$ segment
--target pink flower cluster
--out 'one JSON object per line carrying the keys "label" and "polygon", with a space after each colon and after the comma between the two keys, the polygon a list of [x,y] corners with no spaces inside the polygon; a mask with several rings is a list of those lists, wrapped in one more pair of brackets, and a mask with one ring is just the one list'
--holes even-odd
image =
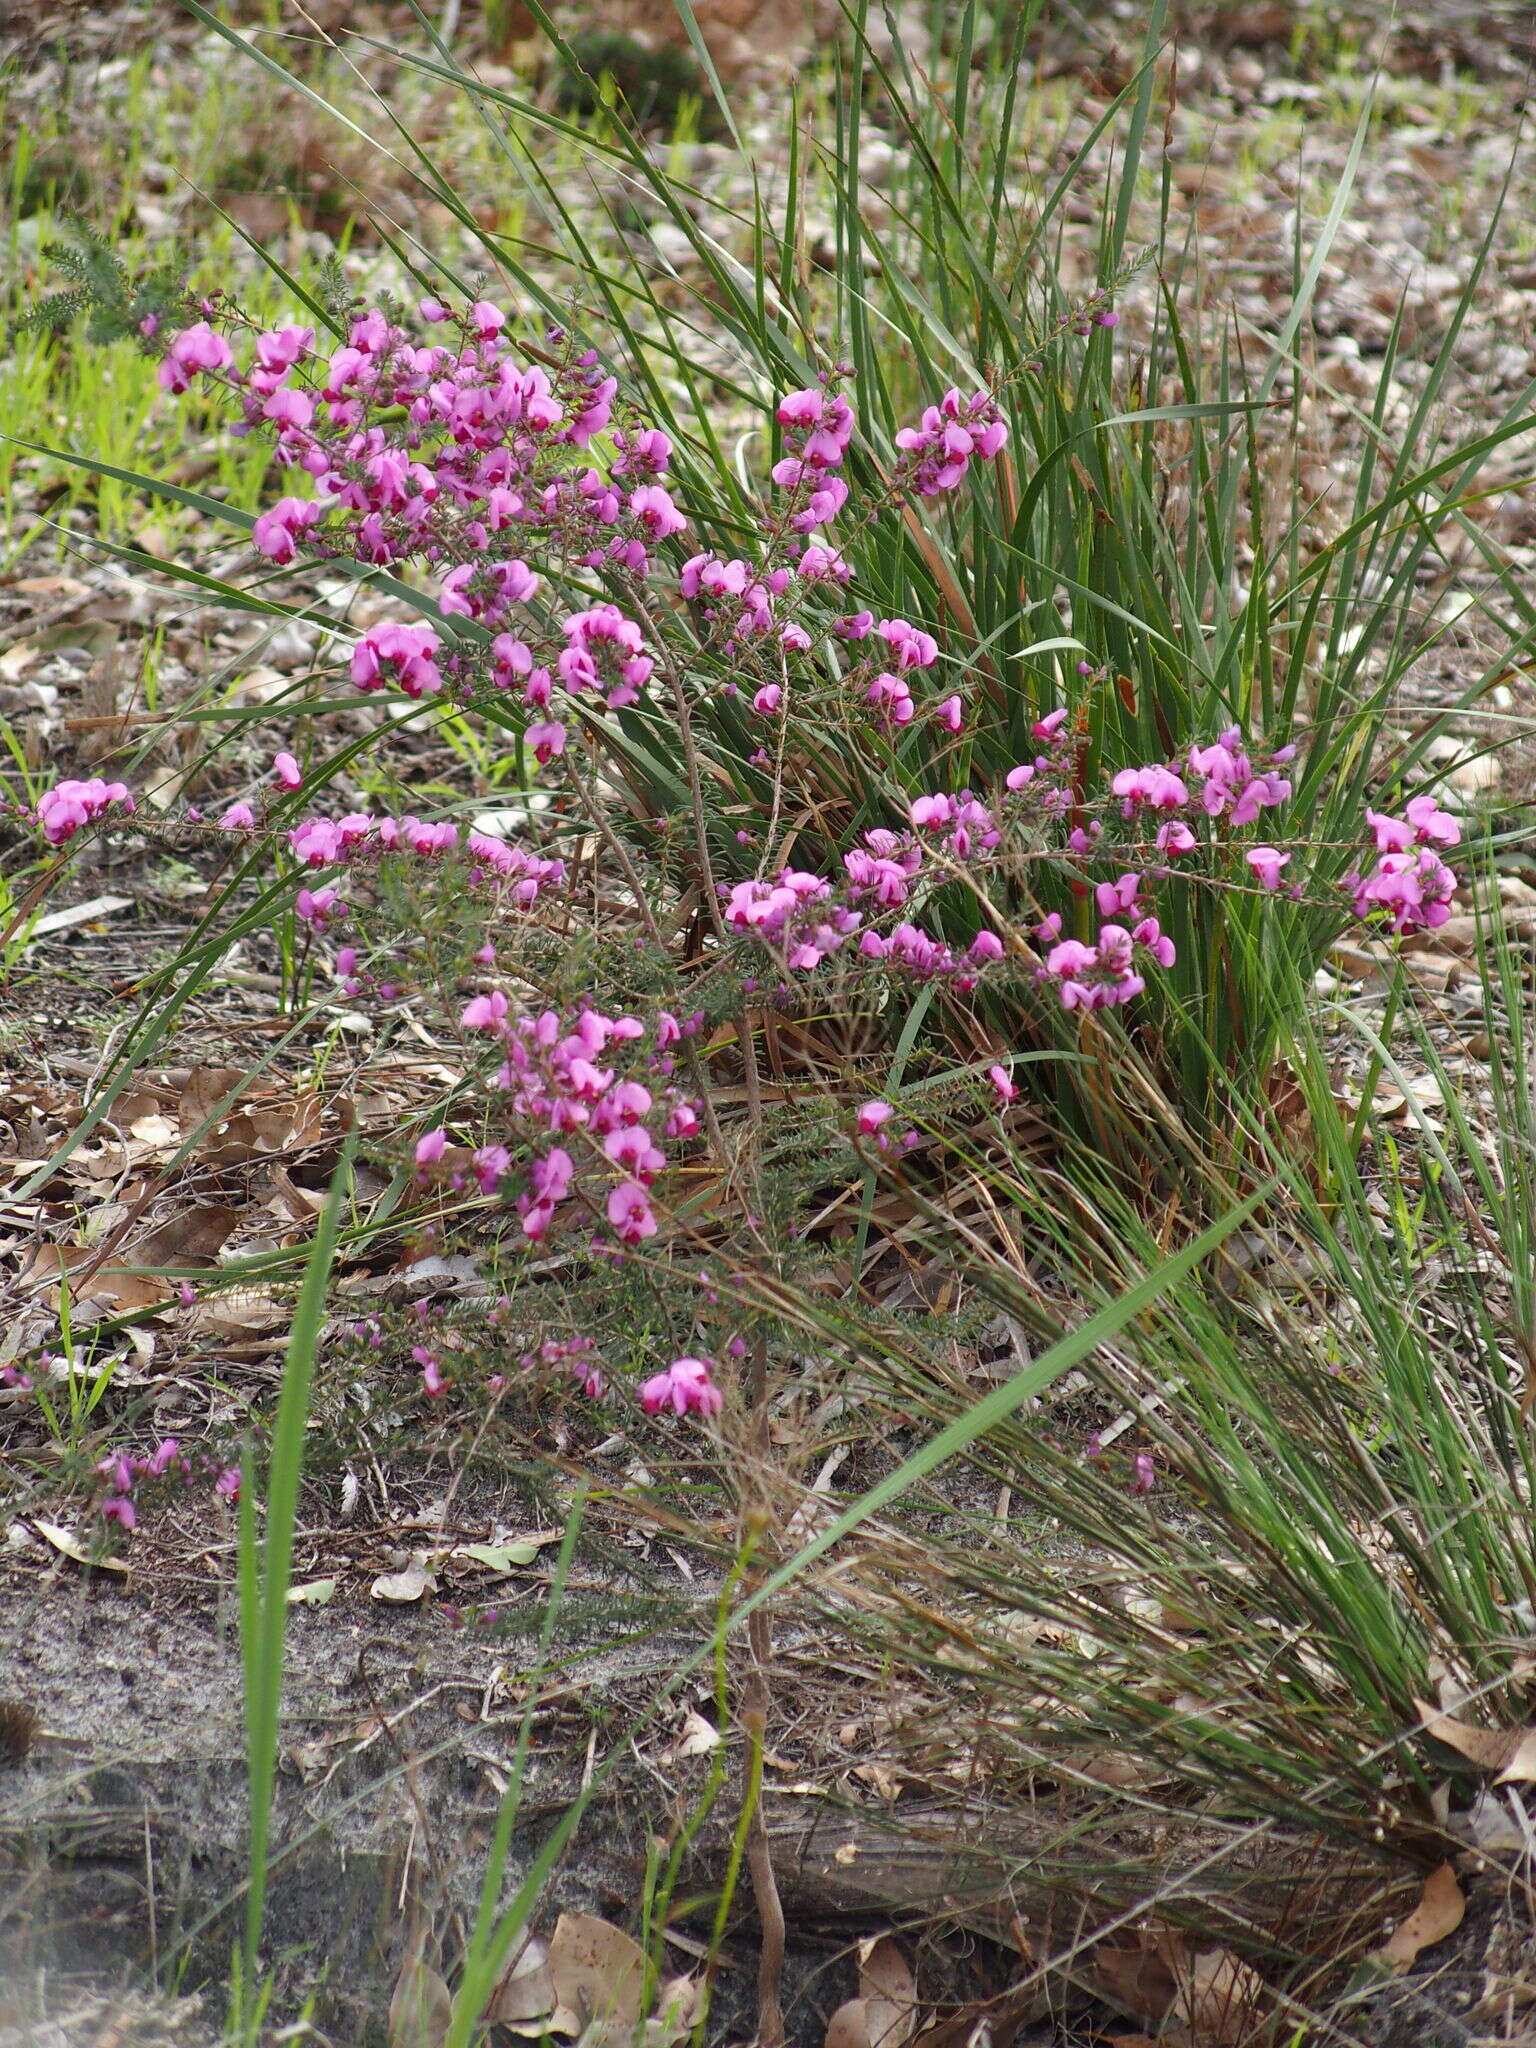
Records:
{"label": "pink flower cluster", "polygon": [[[537,1243],[547,1235],[561,1206],[579,1195],[591,1210],[602,1199],[598,1242],[632,1247],[657,1234],[658,1226],[649,1190],[670,1162],[662,1145],[692,1138],[700,1128],[696,1107],[669,1079],[674,1069],[672,1049],[696,1033],[700,1020],[662,1011],[650,1028],[633,1016],[610,1016],[584,1005],[569,1019],[550,1009],[536,1015],[515,1009],[500,989],[472,998],[460,1016],[463,1029],[495,1035],[504,1056],[492,1084],[503,1095],[504,1113],[528,1159],[526,1186],[516,1202],[526,1238]],[[482,1190],[495,1193],[512,1167],[512,1152],[500,1144],[477,1151],[471,1163]],[[428,1172],[445,1159],[446,1133],[430,1132],[415,1147],[418,1170]],[[633,1055],[621,1070],[623,1047],[639,1048],[649,1040],[644,1069],[652,1085],[638,1078]]]}
{"label": "pink flower cluster", "polygon": [[535,1352],[524,1353],[520,1361],[524,1370],[530,1372],[539,1366],[563,1368],[571,1373],[584,1394],[593,1399],[600,1399],[607,1391],[606,1379],[595,1357],[592,1340],[584,1335],[569,1338],[544,1340]]}
{"label": "pink flower cluster", "polygon": [[96,1468],[107,1489],[98,1509],[105,1521],[114,1522],[127,1533],[137,1526],[138,1512],[133,1496],[139,1481],[173,1476],[187,1482],[199,1467],[215,1471],[214,1490],[219,1497],[232,1500],[239,1496],[241,1475],[238,1467],[211,1468],[206,1460],[197,1460],[182,1451],[177,1438],[165,1438],[148,1457],[118,1451],[99,1462]]}
{"label": "pink flower cluster", "polygon": [[666,1369],[645,1381],[641,1389],[641,1403],[646,1414],[655,1414],[669,1409],[679,1417],[694,1412],[708,1419],[720,1413],[724,1404],[723,1394],[712,1381],[711,1374],[716,1368],[713,1360],[686,1356],[677,1359]]}
{"label": "pink flower cluster", "polygon": [[1061,919],[1056,913],[1040,927],[1039,937],[1052,940],[1038,975],[1057,983],[1063,1008],[1087,1010],[1115,1006],[1129,1001],[1145,989],[1145,976],[1137,970],[1137,947],[1145,948],[1162,966],[1173,965],[1174,949],[1153,918],[1141,920],[1133,930],[1112,921],[1100,925],[1095,946],[1075,940],[1059,938]]}
{"label": "pink flower cluster", "polygon": [[793,494],[796,506],[788,520],[793,532],[804,534],[830,522],[842,510],[848,495],[846,483],[833,473],[843,462],[856,425],[852,407],[841,392],[810,388],[788,393],[777,405],[776,414],[788,451],[771,472],[774,483]]}
{"label": "pink flower cluster", "polygon": [[1403,820],[1367,810],[1366,815],[1379,855],[1370,874],[1353,873],[1345,878],[1356,916],[1362,919],[1384,914],[1394,932],[1437,928],[1449,919],[1458,881],[1434,849],[1459,845],[1462,833],[1458,821],[1426,794],[1409,801]]}
{"label": "pink flower cluster", "polygon": [[135,811],[135,801],[126,784],[120,781],[106,782],[97,776],[86,780],[65,779],[43,794],[38,803],[36,815],[49,845],[62,846],[84,825],[97,819],[114,806],[127,813]]}
{"label": "pink flower cluster", "polygon": [[952,387],[937,405],[925,409],[919,427],[899,430],[895,439],[906,460],[908,479],[921,496],[933,496],[959,489],[973,458],[990,461],[1003,449],[1009,431],[990,392],[978,392],[968,400]]}
{"label": "pink flower cluster", "polygon": [[491,877],[507,885],[509,900],[522,907],[532,906],[546,889],[561,886],[567,874],[564,860],[542,858],[518,846],[474,829],[464,829],[449,820],[423,821],[408,813],[398,818],[351,812],[337,821],[317,816],[304,819],[287,833],[289,846],[300,863],[313,871],[337,864],[352,865],[387,854],[405,854],[427,859],[455,856],[466,865],[471,887]]}
{"label": "pink flower cluster", "polygon": [[[254,545],[280,567],[308,553],[392,566],[414,558],[432,570],[439,614],[489,629],[493,643],[444,635],[428,621],[383,621],[364,632],[352,656],[352,681],[365,692],[391,685],[413,699],[519,685],[534,719],[526,739],[541,767],[565,754],[565,726],[544,714],[556,678],[570,691],[599,689],[610,712],[636,702],[653,669],[635,618],[609,602],[563,621],[564,646],[512,616],[536,596],[540,579],[523,557],[536,546],[548,562],[645,578],[653,573],[655,551],[686,532],[688,523],[664,484],[673,450],[665,432],[614,418],[616,383],[554,328],[550,367],[514,360],[502,309],[480,300],[455,315],[436,298],[419,302],[416,333],[375,307],[352,320],[345,344],[324,356],[307,325],[256,332],[246,367],[206,318],[171,339],[158,371],[165,389],[184,392],[198,376],[216,380],[240,401],[240,431],[273,434],[279,459],[312,477],[316,496],[285,495],[255,522]],[[760,561],[697,553],[679,568],[676,588],[726,650],[771,637],[789,655],[805,655],[828,637],[855,640],[871,630],[869,613],[816,628],[778,614],[782,603],[849,580],[852,568],[833,544],[808,538],[844,510],[849,488],[840,473],[856,427],[839,365],[822,384],[786,394],[775,409],[785,448],[771,475],[789,500],[778,520],[765,522]],[[956,488],[972,461],[995,458],[1008,432],[994,398],[951,391],[903,435],[895,488],[930,493]],[[879,724],[898,731],[918,713],[908,673],[937,659],[933,636],[901,620],[882,621],[888,664],[857,663],[848,679]],[[954,692],[928,705],[928,716],[952,735],[964,729],[964,701]],[[775,716],[784,705],[785,681],[770,675],[753,688],[754,709]]]}

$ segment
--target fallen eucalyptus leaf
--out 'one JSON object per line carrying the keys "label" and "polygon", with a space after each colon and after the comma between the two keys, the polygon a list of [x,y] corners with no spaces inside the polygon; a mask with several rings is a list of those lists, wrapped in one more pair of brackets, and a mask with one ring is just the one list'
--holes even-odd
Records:
{"label": "fallen eucalyptus leaf", "polygon": [[399,1572],[381,1575],[374,1580],[370,1590],[372,1598],[392,1604],[411,1604],[423,1598],[426,1593],[435,1589],[435,1581],[423,1563],[414,1562]]}
{"label": "fallen eucalyptus leaf", "polygon": [[1386,1943],[1372,1953],[1371,1960],[1397,1974],[1412,1966],[1422,1950],[1444,1940],[1460,1926],[1466,1911],[1465,1899],[1451,1864],[1447,1862],[1432,1871],[1426,1880],[1419,1904],[1400,1922]]}
{"label": "fallen eucalyptus leaf", "polygon": [[87,1569],[104,1571],[126,1576],[129,1570],[128,1564],[122,1559],[106,1554],[95,1555],[76,1533],[63,1525],[35,1518],[33,1526],[52,1548],[73,1562]]}
{"label": "fallen eucalyptus leaf", "polygon": [[1536,1728],[1493,1730],[1481,1728],[1442,1714],[1423,1701],[1415,1700],[1415,1707],[1423,1719],[1425,1732],[1453,1749],[1480,1769],[1493,1772],[1497,1783],[1536,1782]]}
{"label": "fallen eucalyptus leaf", "polygon": [[286,1596],[289,1604],[317,1607],[327,1604],[334,1595],[338,1581],[333,1576],[290,1586]]}
{"label": "fallen eucalyptus leaf", "polygon": [[[552,2031],[584,2033],[595,2025],[616,2034],[630,2031],[639,2023],[646,1968],[645,1953],[626,1932],[594,1916],[567,1913],[560,1916],[549,1945],[549,1967],[560,2006],[550,2023]],[[574,2027],[563,2023],[574,2018]]]}

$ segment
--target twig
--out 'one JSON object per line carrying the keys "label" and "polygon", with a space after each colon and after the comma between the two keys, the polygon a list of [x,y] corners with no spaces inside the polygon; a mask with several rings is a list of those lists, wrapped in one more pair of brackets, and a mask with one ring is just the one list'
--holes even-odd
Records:
{"label": "twig", "polygon": [[770,1647],[768,1609],[760,1606],[749,1618],[749,1638],[754,1662],[747,1683],[742,1720],[750,1747],[748,1796],[752,1802],[747,1858],[760,1927],[758,1990],[757,2048],[782,2048],[785,2040],[781,1993],[781,1979],[786,1937],[784,1913],[774,1873],[761,1796],[768,1697],[765,1663]]}

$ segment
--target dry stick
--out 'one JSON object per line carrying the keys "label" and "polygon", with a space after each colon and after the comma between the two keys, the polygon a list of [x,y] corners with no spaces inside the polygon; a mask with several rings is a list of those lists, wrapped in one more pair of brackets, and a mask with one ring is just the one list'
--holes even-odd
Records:
{"label": "dry stick", "polygon": [[[766,1605],[749,1616],[749,1642],[753,1661],[744,1694],[742,1720],[750,1743],[748,1863],[761,1930],[758,1988],[758,2048],[782,2048],[784,2032],[780,1985],[786,1930],[761,1803],[762,1762],[768,1709],[767,1663],[771,1652],[771,1617]],[[716,937],[723,944],[729,939],[715,884],[702,796],[702,783],[687,697],[675,664],[664,662],[674,700],[687,775],[701,883]],[[736,1023],[748,1098],[747,1183],[754,1211],[758,1206],[757,1145],[762,1120],[761,1082],[749,1013],[744,1005]],[[758,1337],[748,1378],[748,1394],[755,1451],[760,1458],[767,1449],[766,1339]],[[753,1520],[767,1512],[761,1505],[753,1509]]]}
{"label": "dry stick", "polygon": [[567,767],[573,782],[600,837],[619,865],[630,888],[649,936],[660,952],[665,950],[664,942],[628,850],[610,825],[598,794],[595,777],[590,785],[584,782],[573,757],[567,756]]}
{"label": "dry stick", "polygon": [[783,2048],[785,2036],[780,1985],[786,1938],[786,1922],[774,1872],[761,1795],[762,1764],[767,1720],[768,1690],[762,1659],[766,1657],[769,1628],[768,1610],[761,1606],[749,1618],[748,1627],[754,1662],[746,1687],[742,1720],[750,1747],[748,1796],[753,1800],[746,1857],[760,1926],[756,2048]]}
{"label": "dry stick", "polygon": [[[608,822],[600,798],[595,774],[590,786],[584,783],[573,758],[567,756],[568,768],[573,782],[603,842],[618,862],[633,895],[649,936],[659,952],[665,951],[665,945],[627,848]],[[690,1066],[696,1081],[709,1139],[717,1157],[726,1165],[726,1156],[722,1135],[702,1064],[693,1041],[688,1040],[687,1049]]]}

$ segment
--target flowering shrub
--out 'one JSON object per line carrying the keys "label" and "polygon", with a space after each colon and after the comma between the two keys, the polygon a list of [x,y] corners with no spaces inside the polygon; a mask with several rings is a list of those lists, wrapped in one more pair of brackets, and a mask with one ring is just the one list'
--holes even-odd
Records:
{"label": "flowering shrub", "polygon": [[[652,960],[649,999],[535,1000],[518,947],[570,882],[564,854],[438,820],[315,811],[281,828],[295,915],[315,942],[336,940],[332,968],[348,997],[392,1001],[420,975],[443,978],[402,929],[370,942],[382,881],[405,866],[436,873],[470,929],[454,1010],[463,1033],[489,1047],[486,1143],[464,1147],[438,1127],[414,1141],[418,1187],[474,1188],[514,1204],[525,1246],[578,1232],[595,1259],[647,1258],[667,1236],[666,1188],[709,1114],[697,1058],[704,1013],[682,993],[703,964],[714,1017],[798,1001],[829,962],[874,984],[928,984],[950,1004],[992,1000],[1015,1043],[1040,1031],[1039,995],[1069,1019],[1135,1004],[1179,963],[1174,910],[1202,891],[1211,902],[1305,903],[1404,933],[1444,922],[1457,883],[1442,859],[1460,828],[1428,795],[1360,822],[1374,849],[1350,872],[1287,829],[1297,754],[1228,725],[1207,739],[1189,733],[1160,758],[1106,763],[1094,709],[1109,678],[1082,661],[1072,702],[1029,707],[1025,746],[998,760],[1001,718],[978,658],[927,626],[859,604],[854,563],[832,529],[878,525],[953,496],[1004,455],[1009,431],[999,393],[950,391],[894,437],[894,457],[855,499],[846,474],[860,432],[845,365],[776,402],[777,454],[756,530],[721,541],[672,490],[673,441],[623,396],[593,355],[558,328],[520,357],[501,307],[424,299],[412,318],[385,306],[360,311],[328,352],[306,324],[257,332],[220,304],[157,347],[165,391],[221,390],[240,434],[264,433],[295,486],[254,523],[253,546],[274,567],[343,560],[420,585],[418,616],[379,619],[357,637],[348,668],[356,692],[454,706],[513,736],[527,766],[622,876]],[[36,807],[51,845],[134,801],[124,784],[61,782]],[[682,1355],[641,1389],[646,1410],[715,1416],[724,1402],[708,1359]],[[690,887],[710,938],[687,959],[657,914]],[[900,1157],[888,1102],[860,1108],[849,1136]],[[626,783],[668,791],[640,821],[610,817],[610,792]],[[208,831],[244,837],[275,830],[257,806],[237,800]],[[303,789],[298,758],[284,750],[273,763],[280,793]],[[1008,1068],[989,1071],[1000,1106],[1019,1093]],[[879,768],[858,807],[849,794],[866,758]],[[440,1361],[417,1359],[429,1397],[443,1388]]]}
{"label": "flowering shrub", "polygon": [[102,1490],[97,1506],[102,1519],[129,1533],[137,1526],[138,1512],[135,1496],[145,1480],[186,1485],[198,1478],[210,1479],[215,1496],[231,1502],[239,1498],[241,1477],[238,1466],[219,1467],[203,1455],[184,1452],[177,1438],[164,1438],[147,1457],[117,1450],[99,1462],[96,1469]]}

